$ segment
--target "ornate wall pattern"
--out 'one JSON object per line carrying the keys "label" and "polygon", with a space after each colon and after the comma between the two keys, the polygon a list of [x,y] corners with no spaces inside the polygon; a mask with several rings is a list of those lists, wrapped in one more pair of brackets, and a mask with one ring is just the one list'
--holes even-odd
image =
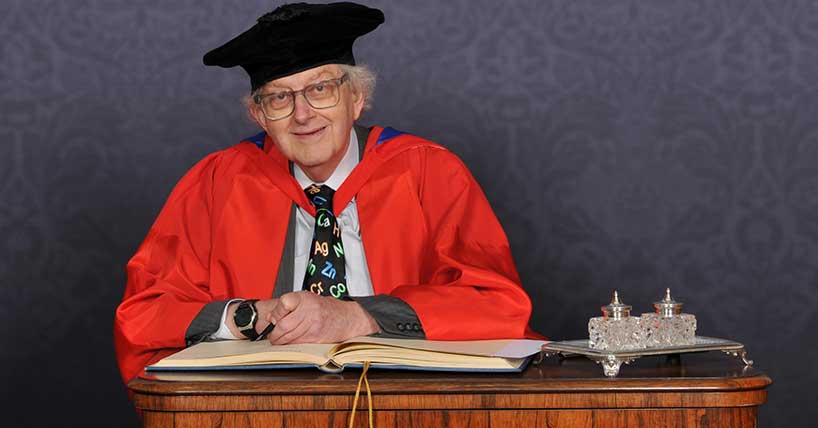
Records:
{"label": "ornate wall pattern", "polygon": [[[536,304],[531,326],[557,340],[585,336],[585,323],[615,288],[641,312],[669,285],[698,317],[701,333],[745,341],[758,365],[774,378],[768,405],[761,410],[761,426],[809,426],[818,416],[809,391],[818,379],[814,326],[818,324],[818,79],[818,2],[812,0],[508,1],[364,1],[385,10],[388,23],[357,44],[356,56],[381,74],[374,108],[362,122],[390,125],[443,143],[461,156],[483,186],[509,236],[524,284]],[[65,426],[65,418],[80,418],[89,399],[101,413],[83,426],[137,425],[116,370],[110,333],[114,310],[124,290],[124,263],[138,246],[176,180],[199,158],[255,132],[238,104],[249,85],[240,70],[207,69],[200,64],[203,53],[241,31],[275,5],[269,2],[52,1],[4,0],[0,23],[0,318],[3,397],[21,426]]]}

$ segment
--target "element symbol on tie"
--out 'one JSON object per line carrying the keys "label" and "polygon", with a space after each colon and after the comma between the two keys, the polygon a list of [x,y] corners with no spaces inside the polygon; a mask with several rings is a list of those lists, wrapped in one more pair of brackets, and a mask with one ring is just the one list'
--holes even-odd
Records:
{"label": "element symbol on tie", "polygon": [[325,257],[329,254],[328,246],[326,242],[320,242],[316,241],[315,243],[315,247],[313,255],[319,254],[320,253]]}
{"label": "element symbol on tie", "polygon": [[[325,212],[321,212],[316,219],[316,222],[319,226],[324,228],[329,226],[330,224],[330,220]],[[324,211],[326,210],[321,210]]]}
{"label": "element symbol on tie", "polygon": [[336,285],[334,285],[330,287],[330,293],[333,297],[337,298],[341,297],[343,293],[346,293],[347,289],[344,283],[339,283]]}
{"label": "element symbol on tie", "polygon": [[321,273],[325,276],[330,277],[328,278],[334,279],[336,275],[336,270],[333,266],[331,262],[327,261],[326,260],[325,265],[325,266]]}

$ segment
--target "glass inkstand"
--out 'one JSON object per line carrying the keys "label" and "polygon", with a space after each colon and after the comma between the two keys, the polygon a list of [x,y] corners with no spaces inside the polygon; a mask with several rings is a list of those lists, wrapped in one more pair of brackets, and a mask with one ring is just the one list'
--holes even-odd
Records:
{"label": "glass inkstand", "polygon": [[632,306],[621,303],[617,291],[614,291],[612,300],[609,305],[600,307],[604,316],[591,318],[588,323],[589,339],[589,347],[593,349],[608,350],[612,351],[642,349],[646,347],[644,339],[644,332],[640,325],[640,319],[636,317],[630,317]]}
{"label": "glass inkstand", "polygon": [[672,299],[668,288],[662,301],[653,303],[657,313],[647,313],[637,317],[630,317],[631,307],[622,303],[615,290],[610,304],[602,307],[603,317],[591,318],[588,323],[589,338],[545,343],[542,347],[541,357],[583,355],[601,365],[605,376],[616,377],[619,373],[621,366],[645,356],[680,354],[689,352],[720,351],[741,359],[747,367],[754,363],[749,359],[744,345],[734,341],[710,337],[696,336],[696,321],[695,316],[681,313],[683,304]]}
{"label": "glass inkstand", "polygon": [[664,299],[654,303],[655,313],[643,313],[640,320],[644,331],[644,338],[648,347],[659,347],[691,345],[695,343],[695,336],[697,323],[694,315],[682,313],[683,303],[673,300],[670,293],[670,288],[666,288]]}

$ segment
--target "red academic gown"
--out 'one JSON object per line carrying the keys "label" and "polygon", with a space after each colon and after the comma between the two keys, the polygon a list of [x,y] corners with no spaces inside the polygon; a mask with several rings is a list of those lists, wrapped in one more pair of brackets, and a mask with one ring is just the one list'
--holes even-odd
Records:
{"label": "red academic gown", "polygon": [[[538,337],[526,328],[531,312],[531,301],[521,286],[506,237],[483,192],[460,159],[440,145],[405,133],[378,145],[382,127],[372,127],[361,161],[334,195],[334,206],[343,208],[356,195],[362,240],[375,294],[388,294],[402,299],[414,309],[429,340],[457,340]],[[266,136],[263,150],[247,141],[208,156],[191,169],[177,184],[141,246],[127,265],[127,284],[123,300],[115,314],[114,338],[121,374],[126,383],[147,365],[185,346],[185,330],[207,302],[232,298],[262,299],[271,298],[283,249],[292,202],[314,215],[314,209],[288,170],[288,161]]]}

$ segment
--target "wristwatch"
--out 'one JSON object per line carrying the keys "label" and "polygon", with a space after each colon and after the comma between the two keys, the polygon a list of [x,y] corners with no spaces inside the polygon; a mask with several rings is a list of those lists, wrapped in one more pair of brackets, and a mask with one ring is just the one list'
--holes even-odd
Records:
{"label": "wristwatch", "polygon": [[258,337],[255,327],[258,319],[258,313],[254,304],[259,300],[255,299],[252,300],[245,300],[238,305],[233,317],[235,324],[242,334],[252,340]]}

